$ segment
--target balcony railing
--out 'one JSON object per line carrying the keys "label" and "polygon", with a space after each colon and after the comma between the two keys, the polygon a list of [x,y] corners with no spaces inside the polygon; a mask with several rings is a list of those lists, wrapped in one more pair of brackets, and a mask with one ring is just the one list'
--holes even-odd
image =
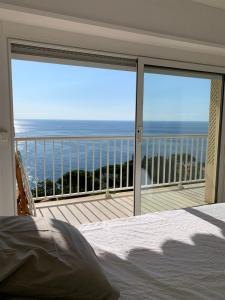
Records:
{"label": "balcony railing", "polygon": [[[89,137],[80,136],[76,137],[72,136],[70,137],[25,137],[15,138],[15,144],[16,150],[20,153],[24,167],[29,179],[30,188],[34,198],[36,200],[70,197],[95,193],[107,193],[125,190],[132,190],[134,183],[133,168],[134,146],[134,137],[130,136],[95,136]],[[207,134],[199,135],[183,135],[143,136],[142,159],[141,165],[142,171],[142,188],[146,188],[158,186],[200,182],[205,180],[205,172],[207,152]]]}

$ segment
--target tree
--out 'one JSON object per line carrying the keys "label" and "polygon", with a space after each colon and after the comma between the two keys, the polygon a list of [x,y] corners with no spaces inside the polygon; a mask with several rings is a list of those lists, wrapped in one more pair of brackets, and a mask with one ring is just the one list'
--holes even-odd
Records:
{"label": "tree", "polygon": [[[91,191],[93,190],[98,191],[106,190],[108,185],[108,189],[127,187],[128,182],[128,187],[133,185],[133,159],[128,162],[124,162],[121,169],[120,164],[116,164],[114,170],[114,165],[105,166],[95,169],[94,172],[82,170],[73,170],[64,174],[62,178],[57,179],[55,183],[55,195],[67,194],[80,192]],[[181,158],[180,155],[172,154],[171,158],[160,156],[149,157],[147,160],[147,176],[148,180],[147,184],[150,184],[176,182],[187,180],[194,180],[195,176],[200,177],[200,171],[202,171],[202,176],[204,179],[205,163],[203,162],[201,167],[200,161],[196,163],[196,157],[191,157],[190,153],[186,156],[184,153]],[[53,196],[53,181],[47,178],[46,183],[43,181],[39,181],[37,187],[38,193],[38,197],[44,197],[46,188],[46,196]],[[146,156],[144,156],[141,163],[142,170],[146,173]],[[33,196],[36,197],[36,189],[33,187],[32,192]],[[127,182],[127,169],[129,174]],[[180,179],[180,174],[182,175]]]}

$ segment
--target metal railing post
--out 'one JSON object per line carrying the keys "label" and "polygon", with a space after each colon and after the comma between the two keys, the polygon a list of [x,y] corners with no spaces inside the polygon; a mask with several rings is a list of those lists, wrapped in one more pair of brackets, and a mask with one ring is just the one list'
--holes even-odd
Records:
{"label": "metal railing post", "polygon": [[[35,200],[65,198],[80,195],[86,195],[96,193],[105,193],[106,197],[110,197],[110,191],[122,191],[134,189],[134,180],[129,180],[130,168],[130,156],[133,157],[134,153],[134,149],[130,150],[130,145],[134,144],[134,136],[84,136],[56,137],[23,137],[15,138],[15,149],[20,152],[26,167],[28,178],[33,178],[29,172],[34,169],[33,184],[30,180],[30,186]],[[205,179],[205,170],[207,146],[207,134],[188,134],[184,135],[165,135],[155,136],[151,135],[143,137],[143,144],[146,146],[145,151],[145,171],[143,181],[143,187],[165,186],[177,184],[181,189],[184,183],[203,182]],[[72,159],[75,155],[76,167],[72,169]],[[52,181],[52,190],[50,190],[49,180]],[[65,186],[67,183],[67,173],[69,174],[68,182],[69,186]],[[61,192],[59,189],[59,178],[61,181]],[[43,181],[42,193],[40,187]],[[76,174],[76,183],[73,178]],[[33,142],[33,147],[29,144]],[[91,142],[92,147],[88,147]],[[107,147],[102,147],[104,143]],[[96,154],[98,148],[99,155]],[[29,160],[28,157],[28,148],[29,150]],[[72,147],[75,143],[76,147]]]}

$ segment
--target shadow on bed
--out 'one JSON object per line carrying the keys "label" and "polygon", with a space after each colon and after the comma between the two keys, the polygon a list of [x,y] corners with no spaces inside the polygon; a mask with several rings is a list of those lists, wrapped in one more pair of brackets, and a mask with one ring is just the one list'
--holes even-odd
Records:
{"label": "shadow on bed", "polygon": [[191,207],[182,209],[189,213],[204,220],[205,221],[214,225],[221,229],[225,237],[225,223],[224,221],[214,217],[205,212],[199,210],[195,208],[194,208]]}
{"label": "shadow on bed", "polygon": [[[161,251],[144,248],[135,248],[130,250],[124,259],[111,253],[105,253],[99,256],[100,261],[106,273],[115,285],[120,288],[122,299],[162,299],[180,299],[184,300],[195,299],[225,299],[225,222],[224,222],[206,214],[192,209],[187,209],[187,211],[220,228],[221,230],[221,235],[205,234],[196,234],[192,236],[190,240],[184,243],[178,240],[169,239],[161,245]],[[136,293],[134,297],[133,293]]]}
{"label": "shadow on bed", "polygon": [[[218,227],[221,231],[221,235],[205,234],[198,234],[194,235],[186,242],[171,239],[166,241],[161,245],[161,249],[134,248],[129,251],[126,256],[122,258],[114,254],[105,251],[97,256],[110,282],[121,290],[121,299],[206,299],[225,299],[225,222],[217,219],[202,212],[191,209],[186,209],[186,211]],[[62,223],[69,227],[74,228],[73,226],[58,220],[52,219],[51,223],[53,228],[60,232]],[[0,295],[2,299],[18,300],[23,299],[37,299],[39,298],[11,297]],[[34,231],[30,237],[34,239]],[[64,248],[67,241],[65,238]],[[126,237],[123,242],[126,243]],[[46,241],[43,240],[43,246]],[[147,298],[146,295],[152,295]]]}

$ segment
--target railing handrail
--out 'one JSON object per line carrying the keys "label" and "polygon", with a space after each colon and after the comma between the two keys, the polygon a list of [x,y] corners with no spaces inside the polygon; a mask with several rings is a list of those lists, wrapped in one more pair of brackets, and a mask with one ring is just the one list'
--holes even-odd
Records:
{"label": "railing handrail", "polygon": [[[113,136],[109,135],[111,136],[43,136],[19,137],[14,137],[15,142],[16,141],[30,141],[37,140],[35,141],[42,140],[40,141],[45,140],[45,141],[50,140],[60,140],[58,141],[67,140],[130,140],[135,138],[135,136]],[[163,139],[181,138],[202,137],[206,137],[209,135],[207,134],[176,134],[172,135],[147,135],[143,136],[143,139]]]}
{"label": "railing handrail", "polygon": [[[88,194],[127,190],[132,189],[134,184],[134,176],[129,176],[133,171],[133,159],[135,140],[135,136],[108,136],[53,136],[15,137],[15,146],[17,151],[21,151],[24,158],[25,170],[30,174],[28,162],[32,160],[34,184],[33,192],[36,200]],[[201,182],[205,181],[205,168],[207,161],[207,146],[208,134],[168,134],[166,135],[147,135],[143,137],[142,170],[143,174],[142,187],[148,187],[169,185],[186,183]],[[37,167],[40,158],[42,170],[40,174]],[[50,160],[50,173],[46,173],[48,160]],[[66,176],[66,185],[64,187],[64,177]],[[51,194],[48,193],[48,185],[52,185],[49,190]],[[49,178],[50,182],[46,182]],[[57,181],[61,179],[61,183]]]}

